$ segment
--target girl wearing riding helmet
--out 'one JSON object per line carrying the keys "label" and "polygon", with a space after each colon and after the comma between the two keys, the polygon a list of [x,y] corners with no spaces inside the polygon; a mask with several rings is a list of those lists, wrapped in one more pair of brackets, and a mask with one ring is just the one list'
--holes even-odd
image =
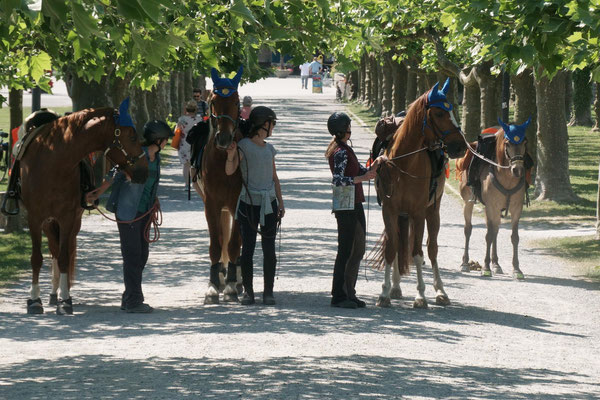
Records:
{"label": "girl wearing riding helmet", "polygon": [[153,311],[152,307],[145,303],[141,285],[142,281],[142,274],[149,255],[149,245],[146,232],[148,223],[152,214],[151,210],[157,199],[157,191],[160,175],[160,152],[165,146],[169,137],[173,136],[172,130],[165,122],[154,120],[145,124],[143,134],[144,138],[143,149],[148,161],[148,177],[145,184],[134,184],[124,172],[119,172],[107,175],[107,180],[98,188],[87,195],[86,200],[91,203],[101,195],[112,183],[113,187],[106,208],[110,211],[115,212],[117,217],[123,263],[123,271],[125,290],[122,295],[121,309],[129,313],[149,313]]}
{"label": "girl wearing riding helmet", "polygon": [[243,182],[235,218],[239,221],[242,239],[242,251],[241,260],[242,278],[245,291],[241,303],[245,305],[255,304],[253,282],[253,259],[259,223],[263,253],[263,264],[264,280],[263,305],[274,305],[273,287],[276,268],[275,239],[278,220],[284,216],[285,210],[282,198],[280,184],[275,165],[275,156],[277,152],[273,146],[264,140],[271,135],[276,123],[276,114],[268,107],[260,106],[253,109],[249,117],[244,138],[237,143],[233,142],[227,150],[227,159],[224,171],[229,175],[233,174],[239,166],[242,174]]}
{"label": "girl wearing riding helmet", "polygon": [[376,167],[385,160],[385,156],[381,156],[374,161],[372,169],[367,169],[361,166],[353,150],[348,144],[351,134],[351,120],[345,113],[335,112],[329,118],[327,123],[329,132],[334,137],[328,146],[325,156],[328,160],[333,177],[332,182],[333,186],[354,186],[354,209],[334,211],[337,222],[338,234],[338,248],[334,266],[333,277],[331,306],[346,308],[361,308],[366,307],[366,303],[356,297],[355,285],[358,277],[359,266],[365,251],[365,243],[366,227],[364,210],[362,204],[365,200],[361,183],[374,178],[376,174]]}

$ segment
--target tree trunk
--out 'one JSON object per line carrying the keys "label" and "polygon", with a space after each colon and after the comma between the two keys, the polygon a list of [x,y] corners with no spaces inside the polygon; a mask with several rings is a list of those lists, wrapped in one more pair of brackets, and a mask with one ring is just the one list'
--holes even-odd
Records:
{"label": "tree trunk", "polygon": [[367,65],[366,58],[366,53],[363,53],[362,57],[361,55],[359,74],[359,81],[358,88],[359,92],[358,97],[358,101],[365,103],[366,99],[367,87],[367,76],[366,69],[367,71],[366,63]]}
{"label": "tree trunk", "polygon": [[591,127],[593,124],[591,112],[592,94],[592,85],[590,82],[590,68],[588,66],[582,70],[577,70],[572,73],[573,89],[573,112],[568,126],[586,126]]}
{"label": "tree trunk", "polygon": [[[9,152],[12,147],[12,137],[11,133],[12,129],[20,126],[23,122],[23,108],[22,104],[23,96],[23,91],[15,88],[9,90],[10,123],[9,126]],[[26,223],[23,218],[19,215],[12,216],[11,214],[5,217],[4,233],[14,233],[23,230],[24,226]],[[20,212],[24,212],[22,207]],[[2,199],[0,195],[0,202]]]}
{"label": "tree trunk", "polygon": [[573,104],[573,90],[572,73],[568,70],[565,85],[565,98],[564,102],[565,108],[565,115],[567,122],[571,119]]}
{"label": "tree trunk", "polygon": [[[193,93],[194,85],[192,69],[190,68],[189,68],[185,70],[184,77],[184,103],[190,100],[193,100]],[[281,57],[282,61],[283,59],[283,54]]]}
{"label": "tree trunk", "polygon": [[595,84],[595,95],[594,108],[595,122],[594,126],[592,130],[594,132],[599,132],[600,130],[600,85],[597,81]]}
{"label": "tree trunk", "polygon": [[573,192],[570,182],[569,173],[568,150],[568,136],[564,105],[565,85],[567,76],[566,72],[562,71],[557,73],[551,81],[545,76],[537,77],[535,82],[538,117],[537,144],[538,148],[537,157],[537,172],[535,181],[536,193],[539,194],[538,200],[553,200],[560,203],[575,201],[577,198]]}
{"label": "tree trunk", "polygon": [[514,123],[519,124],[523,124],[527,119],[531,117],[531,122],[526,131],[526,136],[528,141],[527,146],[529,152],[534,161],[536,160],[537,144],[536,134],[537,128],[537,108],[535,98],[535,88],[533,72],[531,69],[527,69],[520,74],[510,78],[515,96],[514,105]]}
{"label": "tree trunk", "polygon": [[463,92],[462,112],[461,121],[462,128],[467,140],[472,141],[476,140],[481,130],[481,105],[479,85],[475,79],[470,79],[465,82]]}
{"label": "tree trunk", "polygon": [[109,99],[111,107],[118,107],[121,102],[128,96],[129,86],[130,80],[114,77],[109,80],[109,89],[108,91],[110,96]]}
{"label": "tree trunk", "polygon": [[143,132],[143,127],[145,123],[149,120],[149,115],[146,102],[146,94],[147,92],[137,87],[133,87],[130,91],[130,96],[131,100],[130,105],[130,113],[132,117],[134,123],[139,136],[141,136]]}
{"label": "tree trunk", "polygon": [[177,77],[178,75],[178,105],[177,103],[178,111],[178,115],[182,115],[185,105],[186,100],[187,102],[185,83],[185,72],[178,72]]}
{"label": "tree trunk", "polygon": [[598,185],[597,200],[596,221],[596,239],[600,241],[600,164],[599,164]]}
{"label": "tree trunk", "polygon": [[111,102],[108,92],[108,88],[106,82],[106,77],[102,78],[100,83],[93,81],[87,82],[82,78],[78,77],[75,73],[68,72],[65,77],[65,82],[68,87],[68,92],[72,102],[72,111],[78,111],[89,108],[107,107]]}
{"label": "tree trunk", "polygon": [[363,105],[368,108],[370,107],[372,100],[372,92],[373,80],[372,67],[371,63],[370,56],[367,55],[365,61],[365,92],[363,101]]}
{"label": "tree trunk", "polygon": [[408,74],[405,66],[397,61],[392,61],[393,85],[393,95],[392,93],[393,101],[393,114],[396,115],[397,113],[406,109],[407,78]]}
{"label": "tree trunk", "polygon": [[380,62],[379,57],[376,57],[377,75],[378,75],[377,80],[378,83],[377,88],[377,100],[375,106],[374,115],[378,116],[382,115],[384,90],[383,81],[384,72],[382,64]]}
{"label": "tree trunk", "polygon": [[418,73],[417,76],[417,90],[416,97],[418,97],[429,90],[431,86],[429,85],[428,78],[426,74]]}
{"label": "tree trunk", "polygon": [[180,117],[181,113],[181,107],[179,107],[179,97],[178,95],[179,91],[179,87],[178,72],[172,72],[170,76],[170,96],[171,116],[172,120],[176,120]]}
{"label": "tree trunk", "polygon": [[501,84],[501,78],[497,76],[493,76],[490,71],[491,65],[490,61],[475,67],[475,78],[479,84],[481,105],[481,116],[480,125],[481,130],[498,124],[497,120],[501,109],[501,94],[498,90]]}
{"label": "tree trunk", "polygon": [[392,57],[390,53],[386,53],[384,56],[384,63],[382,67],[382,104],[381,117],[385,117],[391,115],[393,110],[393,100],[392,96],[393,86],[393,76]]}
{"label": "tree trunk", "polygon": [[379,66],[374,54],[371,54],[370,59],[371,83],[372,81],[371,88],[371,94],[369,108],[376,113],[379,100],[379,88],[380,90],[379,80],[380,76],[379,71]]}
{"label": "tree trunk", "polygon": [[350,92],[346,95],[346,99],[352,101],[356,101],[358,97],[359,89],[359,70],[355,70],[348,74],[347,88],[348,87]]}
{"label": "tree trunk", "polygon": [[410,104],[416,100],[417,96],[417,83],[418,77],[416,73],[407,70],[407,75],[406,98],[406,110]]}

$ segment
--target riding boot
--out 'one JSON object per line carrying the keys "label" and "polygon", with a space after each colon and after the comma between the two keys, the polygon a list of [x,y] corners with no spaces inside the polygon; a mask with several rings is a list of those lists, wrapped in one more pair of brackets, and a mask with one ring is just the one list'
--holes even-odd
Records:
{"label": "riding boot", "polygon": [[217,288],[219,288],[220,284],[219,273],[221,267],[221,263],[216,263],[216,264],[210,266],[210,283],[211,283]]}
{"label": "riding boot", "polygon": [[253,296],[254,295],[253,284],[253,268],[252,264],[248,265],[242,264],[242,280],[243,286],[245,291]]}
{"label": "riding boot", "polygon": [[237,280],[237,272],[236,268],[237,268],[236,264],[230,261],[229,260],[227,271],[227,277],[226,281],[229,283],[230,282],[236,282]]}
{"label": "riding boot", "polygon": [[264,295],[268,295],[272,296],[273,292],[275,273],[276,269],[274,264],[271,268],[271,266],[265,266],[264,269]]}

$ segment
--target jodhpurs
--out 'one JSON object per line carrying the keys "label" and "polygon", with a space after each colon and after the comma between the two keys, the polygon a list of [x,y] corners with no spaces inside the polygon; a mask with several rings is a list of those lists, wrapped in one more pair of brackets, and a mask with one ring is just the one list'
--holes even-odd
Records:
{"label": "jodhpurs", "polygon": [[360,263],[365,252],[365,245],[366,225],[364,211],[362,203],[356,203],[354,210],[340,211],[335,212],[338,230],[338,250],[334,266],[332,292],[332,303],[336,303],[348,299],[356,299],[356,294],[355,287],[358,275]]}
{"label": "jodhpurs", "polygon": [[[142,273],[148,259],[149,251],[149,244],[144,237],[144,229],[151,215],[148,215],[143,218],[130,224],[118,223],[122,256],[123,258],[123,273],[125,288],[122,297],[122,301],[126,308],[131,308],[143,303],[144,299],[142,288]],[[139,213],[135,216],[137,218],[144,213]]]}
{"label": "jodhpurs", "polygon": [[[253,280],[253,257],[255,249],[259,223],[261,206],[248,205],[246,202],[240,201],[237,217],[240,227],[242,239],[242,245],[241,264],[243,285],[246,292],[251,295],[254,295]],[[261,243],[263,254],[264,295],[272,295],[276,268],[276,262],[275,243],[277,223],[277,202],[275,199],[271,204],[273,212],[265,215],[265,226],[260,225],[261,239]]]}

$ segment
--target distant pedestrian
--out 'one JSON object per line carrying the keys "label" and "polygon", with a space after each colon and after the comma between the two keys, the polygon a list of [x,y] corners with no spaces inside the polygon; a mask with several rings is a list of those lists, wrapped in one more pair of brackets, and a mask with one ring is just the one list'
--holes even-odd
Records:
{"label": "distant pedestrian", "polygon": [[252,109],[253,99],[249,96],[244,96],[243,98],[241,111],[240,116],[242,119],[246,120],[248,119]]}
{"label": "distant pedestrian", "polygon": [[191,100],[186,103],[184,115],[179,118],[175,129],[176,135],[180,136],[179,144],[177,148],[180,161],[183,167],[183,175],[186,189],[190,179],[191,155],[191,144],[186,140],[185,140],[188,133],[192,127],[203,120],[202,116],[197,111],[197,102],[192,100]]}
{"label": "distant pedestrian", "polygon": [[311,71],[310,66],[312,65],[308,62],[303,63],[305,64],[300,65],[301,79],[301,88],[303,89],[307,89],[308,87],[308,80],[310,76]]}
{"label": "distant pedestrian", "polygon": [[202,97],[202,89],[196,88],[197,89],[193,89],[193,96],[194,100],[197,102],[197,114],[199,115],[203,118],[208,116],[208,106],[206,102]]}

